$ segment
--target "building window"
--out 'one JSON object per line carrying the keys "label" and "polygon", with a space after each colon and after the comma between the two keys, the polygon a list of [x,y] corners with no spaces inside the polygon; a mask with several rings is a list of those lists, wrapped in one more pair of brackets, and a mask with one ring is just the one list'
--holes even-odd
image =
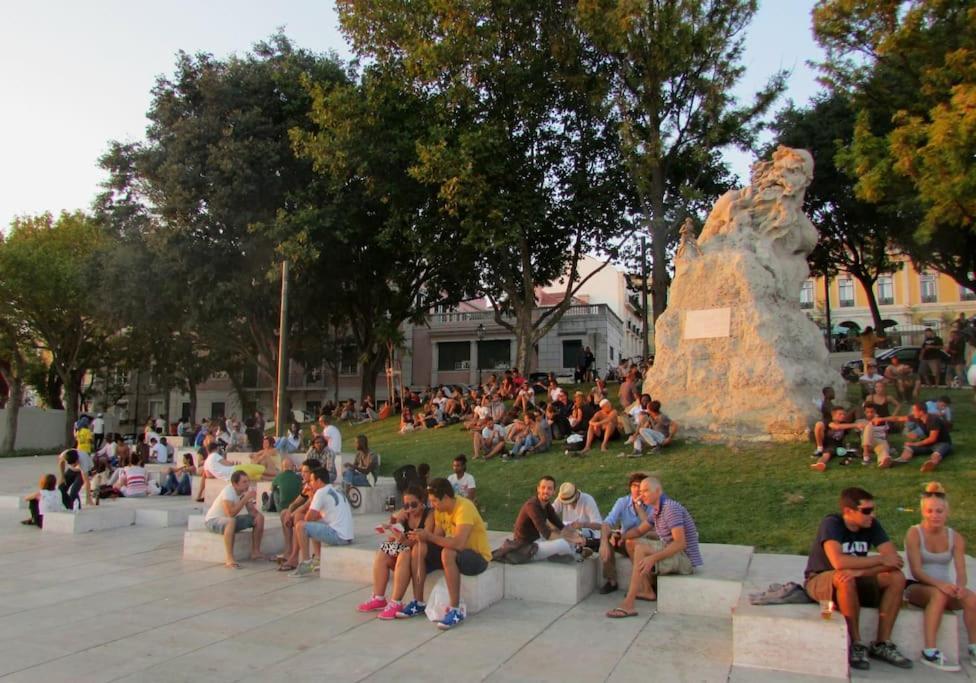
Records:
{"label": "building window", "polygon": [[802,309],[809,309],[813,307],[814,303],[814,284],[810,279],[803,282],[801,287],[800,298],[800,305]]}
{"label": "building window", "polygon": [[502,370],[510,368],[512,364],[511,353],[511,344],[509,340],[487,340],[478,342],[478,348],[479,368],[486,370]]}
{"label": "building window", "polygon": [[920,274],[921,303],[934,303],[938,301],[937,288],[937,279],[935,274],[927,271]]}
{"label": "building window", "polygon": [[470,343],[466,341],[461,342],[438,342],[438,371],[447,371],[466,370],[471,367],[470,348]]}
{"label": "building window", "polygon": [[611,344],[611,346],[609,346],[609,359],[611,362],[614,361],[614,348]]}
{"label": "building window", "polygon": [[[960,300],[965,301],[969,301],[976,300],[976,292],[966,287],[960,286]],[[976,275],[972,272],[968,272],[967,277],[970,282],[976,281]]]}
{"label": "building window", "polygon": [[317,367],[313,367],[306,370],[305,379],[305,385],[312,385],[320,383],[323,377],[323,371],[321,366]]}
{"label": "building window", "polygon": [[881,305],[891,305],[894,303],[893,284],[892,276],[888,275],[880,275],[876,284],[878,304]]}
{"label": "building window", "polygon": [[854,286],[853,279],[848,278],[838,280],[840,307],[854,307]]}
{"label": "building window", "polygon": [[213,402],[211,405],[211,419],[217,419],[225,417],[225,402]]}
{"label": "building window", "polygon": [[305,406],[305,414],[308,419],[315,419],[321,412],[321,401],[315,400],[317,401],[306,401]]}
{"label": "building window", "polygon": [[339,375],[356,375],[358,370],[358,355],[356,347],[352,345],[345,345],[341,347],[340,354]]}
{"label": "building window", "polygon": [[583,345],[581,340],[562,340],[562,366],[564,369],[569,368],[575,368],[577,365],[577,360]]}

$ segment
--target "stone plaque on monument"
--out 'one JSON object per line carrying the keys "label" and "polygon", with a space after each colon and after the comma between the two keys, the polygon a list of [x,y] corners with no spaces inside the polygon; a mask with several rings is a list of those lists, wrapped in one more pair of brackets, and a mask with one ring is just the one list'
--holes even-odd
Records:
{"label": "stone plaque on monument", "polygon": [[730,336],[731,309],[727,307],[725,308],[686,311],[683,339],[695,339],[718,338]]}

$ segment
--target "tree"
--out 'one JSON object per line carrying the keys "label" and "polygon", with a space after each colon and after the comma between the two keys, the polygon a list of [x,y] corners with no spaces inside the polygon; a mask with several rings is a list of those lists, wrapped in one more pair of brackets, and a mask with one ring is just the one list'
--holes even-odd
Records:
{"label": "tree", "polygon": [[[310,129],[311,96],[306,83],[333,84],[347,80],[338,60],[294,48],[285,36],[276,33],[269,41],[256,44],[250,54],[219,61],[209,54],[190,55],[180,52],[173,78],[159,77],[154,89],[145,143],[113,144],[101,163],[111,174],[98,206],[112,216],[116,229],[141,232],[157,254],[167,254],[172,268],[167,271],[184,289],[183,298],[191,304],[197,331],[208,326],[223,338],[239,365],[256,366],[270,376],[276,376],[277,360],[278,295],[280,283],[279,219],[300,204],[302,192],[315,181],[311,163],[295,156],[289,134],[294,129]],[[206,357],[195,339],[189,339],[184,361]],[[303,295],[301,288],[292,288],[296,298]]]}
{"label": "tree", "polygon": [[318,175],[303,195],[304,203],[284,220],[283,249],[294,254],[299,285],[311,294],[295,314],[309,341],[301,352],[303,362],[332,367],[337,373],[345,342],[351,341],[361,363],[361,396],[374,395],[377,375],[386,360],[388,341],[399,338],[403,322],[421,323],[434,303],[457,300],[475,281],[458,219],[438,209],[438,187],[416,180],[409,171],[420,162],[416,143],[426,134],[433,115],[430,102],[405,87],[401,73],[376,65],[366,70],[354,83],[331,88],[311,87],[314,101],[310,117],[315,125],[314,131],[293,131],[297,154],[313,162]]}
{"label": "tree", "polygon": [[[493,304],[496,322],[516,335],[517,367],[528,368],[534,343],[558,322],[582,284],[578,271],[579,259],[589,251],[615,252],[615,242],[626,232],[630,186],[620,158],[616,124],[609,103],[601,59],[575,27],[571,2],[485,4],[470,0],[447,7],[432,0],[405,5],[395,1],[344,0],[338,4],[341,24],[358,52],[390,68],[402,69],[413,91],[431,101],[433,115],[417,146],[420,158],[410,172],[416,179],[437,188],[440,211],[460,222],[463,237],[455,246],[470,248],[476,257],[471,265],[458,263],[480,277],[480,289]],[[536,288],[564,277],[568,283],[560,304],[540,312],[536,309]]]}
{"label": "tree", "polygon": [[50,355],[50,363],[63,385],[65,396],[65,444],[73,441],[73,426],[78,414],[81,383],[87,370],[100,366],[105,356],[110,354],[109,333],[97,314],[90,287],[97,277],[97,255],[105,237],[101,226],[83,212],[61,214],[56,220],[49,214],[15,219],[4,241],[0,242],[0,297],[9,307],[9,312],[22,322],[37,348]]}
{"label": "tree", "polygon": [[852,93],[858,112],[852,144],[839,161],[857,179],[856,192],[863,200],[890,206],[906,221],[913,221],[918,228],[901,236],[900,245],[921,266],[929,265],[953,277],[960,284],[976,292],[976,165],[972,161],[976,152],[976,7],[968,0],[911,0],[903,3],[886,0],[820,0],[813,13],[816,38],[827,51],[827,59],[821,66],[832,87]]}
{"label": "tree", "polygon": [[677,228],[690,211],[682,210],[687,198],[702,194],[702,182],[716,171],[718,150],[729,145],[750,146],[758,130],[758,121],[785,86],[785,73],[777,73],[749,106],[738,107],[730,92],[745,70],[740,61],[743,48],[743,32],[756,11],[756,0],[578,0],[579,21],[611,65],[614,99],[622,127],[622,142],[637,193],[639,210],[649,227],[651,239],[653,312],[655,321],[666,308],[669,283],[669,249],[677,239]]}
{"label": "tree", "polygon": [[5,429],[4,438],[0,443],[0,454],[15,451],[19,412],[22,405],[29,360],[33,350],[29,334],[23,323],[9,315],[10,311],[0,311],[0,378],[5,382],[8,394],[5,403],[0,403],[5,409]]}
{"label": "tree", "polygon": [[820,233],[818,248],[810,257],[812,268],[825,275],[824,261],[830,263],[833,269],[841,268],[859,281],[867,298],[875,329],[882,330],[882,318],[874,288],[880,275],[897,271],[901,264],[892,258],[891,245],[898,232],[897,218],[876,205],[857,198],[854,187],[856,180],[835,164],[835,158],[850,142],[854,133],[855,114],[848,100],[839,93],[818,97],[806,108],[797,108],[791,105],[779,113],[773,126],[777,138],[771,147],[780,144],[809,150],[814,157],[815,167],[814,177],[805,194],[804,209]]}

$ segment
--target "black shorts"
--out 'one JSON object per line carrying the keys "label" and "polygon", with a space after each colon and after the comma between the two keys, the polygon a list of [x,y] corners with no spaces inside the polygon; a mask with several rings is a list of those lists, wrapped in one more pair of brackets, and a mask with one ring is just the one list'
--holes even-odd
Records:
{"label": "black shorts", "polygon": [[[459,568],[461,574],[467,576],[475,576],[484,572],[488,566],[488,561],[480,554],[470,549],[464,549],[456,554],[456,563]],[[428,551],[425,563],[428,573],[443,569],[441,547],[432,544],[428,547]]]}

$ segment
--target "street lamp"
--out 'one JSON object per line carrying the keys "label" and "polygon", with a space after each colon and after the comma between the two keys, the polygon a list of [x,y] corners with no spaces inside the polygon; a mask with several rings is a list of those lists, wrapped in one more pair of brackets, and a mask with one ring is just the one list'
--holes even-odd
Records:
{"label": "street lamp", "polygon": [[477,383],[479,387],[482,385],[481,362],[482,357],[481,348],[481,343],[485,337],[486,331],[485,327],[483,323],[479,323],[476,332],[478,343],[476,350],[477,360]]}

